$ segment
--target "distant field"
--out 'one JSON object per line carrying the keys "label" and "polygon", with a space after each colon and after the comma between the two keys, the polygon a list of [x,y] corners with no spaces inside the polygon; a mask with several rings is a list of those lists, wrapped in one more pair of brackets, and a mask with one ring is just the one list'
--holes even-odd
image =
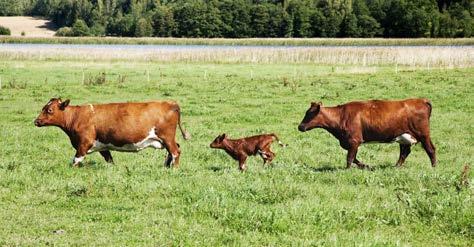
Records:
{"label": "distant field", "polygon": [[271,45],[294,46],[419,46],[428,45],[447,46],[470,45],[474,45],[474,38],[437,38],[395,39],[373,38],[251,38],[235,39],[213,38],[138,38],[116,37],[40,37],[36,38],[24,37],[11,37],[5,36],[0,38],[0,43],[40,43],[73,44],[142,44],[147,45],[154,44],[177,45],[242,45],[265,46]]}
{"label": "distant field", "polygon": [[145,62],[193,62],[216,63],[287,64],[348,65],[361,67],[362,71],[373,71],[378,69],[372,66],[392,66],[397,70],[398,66],[416,68],[458,68],[474,66],[474,46],[420,46],[416,47],[410,46],[387,47],[371,46],[361,47],[357,46],[333,47],[322,46],[310,47],[258,46],[218,46],[206,45],[202,46],[186,45],[96,45],[92,44],[78,45],[52,44],[6,44],[0,47],[0,59],[30,60],[85,61],[122,61]]}
{"label": "distant field", "polygon": [[[459,66],[457,62],[463,55],[438,57],[442,63],[454,65],[437,67],[385,64],[364,65],[363,59],[350,63],[252,61],[216,62],[126,58],[90,58],[89,52],[83,52],[84,59],[74,56],[63,59],[63,55],[42,57],[42,51],[28,51],[31,57],[11,51],[0,56],[0,245],[12,246],[65,245],[104,245],[255,246],[472,246],[474,239],[474,180],[471,173],[468,186],[460,186],[460,176],[463,165],[473,165],[474,141],[474,66],[470,65]],[[165,151],[147,150],[138,153],[113,153],[116,165],[107,165],[98,154],[88,155],[82,168],[72,168],[69,164],[74,153],[66,135],[58,128],[35,128],[32,122],[47,100],[59,96],[71,99],[71,104],[76,104],[173,99],[181,103],[183,124],[194,137],[188,142],[177,136],[182,149],[181,168],[168,170],[163,167]],[[322,130],[299,133],[297,127],[311,101],[321,101],[326,105],[335,105],[352,100],[375,99],[397,99],[426,96],[433,101],[431,128],[433,141],[437,148],[439,164],[434,170],[420,145],[415,146],[403,169],[393,168],[398,156],[398,144],[362,146],[358,157],[373,167],[373,171],[353,169],[345,171],[345,153],[330,134]],[[284,148],[274,145],[277,156],[272,167],[262,167],[259,157],[249,158],[248,172],[242,174],[237,169],[237,163],[220,150],[211,150],[208,146],[215,136],[225,132],[233,138],[266,132],[275,132],[289,146]]]}
{"label": "distant field", "polygon": [[26,38],[36,37],[34,38],[43,37],[41,38],[49,37],[53,37],[55,33],[57,28],[51,21],[37,17],[21,16],[0,16],[0,25],[9,28],[13,37],[8,38],[21,37],[22,33],[23,31]]}

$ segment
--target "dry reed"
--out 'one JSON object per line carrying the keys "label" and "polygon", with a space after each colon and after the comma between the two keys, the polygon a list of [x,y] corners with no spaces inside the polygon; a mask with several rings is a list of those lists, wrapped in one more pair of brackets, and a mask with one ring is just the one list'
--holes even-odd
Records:
{"label": "dry reed", "polygon": [[58,60],[131,61],[187,62],[236,63],[304,63],[326,65],[346,65],[369,66],[398,65],[402,66],[451,68],[472,67],[474,63],[474,46],[407,46],[375,47],[284,47],[206,46],[112,46],[95,45],[91,46],[74,46],[61,45],[59,49],[56,45],[37,46],[33,45],[17,45],[13,46],[5,45],[0,45],[0,59],[26,60],[30,59],[39,60]]}

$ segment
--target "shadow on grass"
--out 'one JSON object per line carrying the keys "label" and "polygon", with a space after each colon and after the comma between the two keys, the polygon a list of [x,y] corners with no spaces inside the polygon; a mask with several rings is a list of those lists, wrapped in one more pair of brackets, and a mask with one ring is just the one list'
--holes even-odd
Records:
{"label": "shadow on grass", "polygon": [[[346,169],[344,165],[344,167],[339,166],[335,166],[331,164],[324,164],[323,166],[315,167],[309,166],[311,165],[304,164],[303,167],[317,173],[332,172],[342,171],[354,169],[358,169],[358,168],[354,166],[349,169]],[[372,171],[390,169],[396,168],[394,167],[396,166],[387,163],[382,165],[376,166],[370,165],[368,166],[370,167],[363,170]]]}
{"label": "shadow on grass", "polygon": [[[222,166],[212,165],[214,166],[207,167],[207,169],[212,171],[215,172],[227,172],[233,169],[231,168],[226,166]],[[236,170],[239,168],[235,167]]]}
{"label": "shadow on grass", "polygon": [[[114,165],[115,164],[111,164],[104,162],[100,162],[92,160],[86,160],[88,161],[84,161],[76,168],[85,169],[89,169],[98,170],[106,168]],[[72,168],[72,165],[71,166]]]}
{"label": "shadow on grass", "polygon": [[[38,28],[45,28],[52,31],[57,31],[58,29],[57,25],[53,22],[51,21],[47,21],[42,25],[38,26]],[[37,19],[39,18],[34,18]]]}

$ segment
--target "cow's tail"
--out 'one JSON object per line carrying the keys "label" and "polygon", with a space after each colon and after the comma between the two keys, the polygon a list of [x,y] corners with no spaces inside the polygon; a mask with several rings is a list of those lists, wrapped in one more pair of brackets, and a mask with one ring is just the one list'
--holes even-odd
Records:
{"label": "cow's tail", "polygon": [[431,117],[432,108],[432,104],[431,100],[427,99],[425,99],[425,103],[427,104],[429,112],[429,115],[427,116]]}
{"label": "cow's tail", "polygon": [[280,146],[285,147],[288,145],[281,142],[276,134],[272,133],[271,135],[274,139],[275,140],[277,141]]}
{"label": "cow's tail", "polygon": [[178,125],[181,132],[182,136],[185,140],[187,140],[191,139],[191,135],[182,127],[181,120],[181,112],[179,106],[177,106],[176,110],[178,114]]}

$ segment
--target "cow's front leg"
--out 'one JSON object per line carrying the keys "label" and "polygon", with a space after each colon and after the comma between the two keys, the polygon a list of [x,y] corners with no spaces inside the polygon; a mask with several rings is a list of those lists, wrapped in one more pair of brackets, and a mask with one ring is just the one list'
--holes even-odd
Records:
{"label": "cow's front leg", "polygon": [[72,162],[72,166],[77,167],[79,167],[80,163],[84,160],[85,156],[86,155],[88,150],[93,146],[92,142],[84,142],[86,143],[82,143],[77,147],[75,156],[74,157]]}
{"label": "cow's front leg", "polygon": [[354,159],[354,163],[361,169],[370,169],[370,168],[369,166],[365,164],[360,161],[355,157]]}
{"label": "cow's front leg", "polygon": [[348,149],[346,165],[346,169],[349,169],[354,161],[356,157],[359,145],[355,144],[351,144]]}
{"label": "cow's front leg", "polygon": [[238,157],[239,165],[239,170],[242,172],[246,171],[247,167],[245,163],[247,158],[247,155],[243,154],[242,154]]}

